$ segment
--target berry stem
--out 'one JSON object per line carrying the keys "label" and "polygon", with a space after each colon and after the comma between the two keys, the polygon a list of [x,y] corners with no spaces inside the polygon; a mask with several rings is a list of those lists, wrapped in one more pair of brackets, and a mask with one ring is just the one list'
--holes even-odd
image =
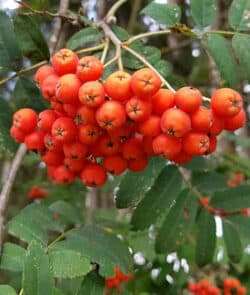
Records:
{"label": "berry stem", "polygon": [[102,55],[101,60],[100,60],[103,65],[105,62],[105,58],[106,60],[107,54],[109,49],[110,41],[107,37],[106,40],[106,42],[104,47]]}
{"label": "berry stem", "polygon": [[118,56],[116,56],[111,59],[105,64],[104,63],[104,68],[108,67],[110,65],[116,61],[118,60]]}
{"label": "berry stem", "polygon": [[123,42],[124,45],[128,46],[132,44],[134,42],[138,40],[141,40],[142,38],[146,38],[148,37],[162,35],[171,34],[171,30],[159,30],[161,31],[149,32],[143,33],[132,37],[127,40],[128,41]]}
{"label": "berry stem", "polygon": [[0,196],[0,254],[2,250],[2,246],[4,238],[4,225],[6,212],[8,205],[10,197],[10,192],[14,183],[16,176],[17,173],[19,169],[23,159],[26,153],[26,148],[25,144],[21,144],[18,149],[13,160],[10,170],[9,174],[6,181],[3,186]]}
{"label": "berry stem", "polygon": [[175,93],[176,92],[175,90],[168,82],[153,66],[143,57],[138,53],[132,49],[123,44],[122,43],[122,48],[127,51],[132,55],[134,56],[149,68],[151,69],[158,74],[163,83],[168,89]]}
{"label": "berry stem", "polygon": [[114,16],[117,11],[120,7],[121,6],[129,0],[119,0],[111,7],[106,16],[108,18]]}

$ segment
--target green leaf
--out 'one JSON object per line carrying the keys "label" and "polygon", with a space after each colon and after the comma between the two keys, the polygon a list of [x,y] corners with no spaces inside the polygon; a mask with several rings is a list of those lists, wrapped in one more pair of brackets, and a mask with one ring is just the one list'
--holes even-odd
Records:
{"label": "green leaf", "polygon": [[181,10],[179,6],[175,4],[161,4],[153,2],[152,2],[144,8],[141,12],[143,14],[149,15],[151,17],[160,24],[168,26],[172,26],[180,22],[181,14]]}
{"label": "green leaf", "polygon": [[237,34],[235,34],[232,40],[232,44],[234,51],[242,69],[243,74],[246,79],[250,80],[250,37],[244,36],[242,36]]}
{"label": "green leaf", "polygon": [[35,223],[41,227],[45,229],[48,229],[53,231],[62,232],[64,231],[65,227],[64,225],[60,223],[60,220],[55,220],[53,211],[51,210],[47,207],[41,204],[32,203],[31,205],[25,207],[19,214],[19,215],[23,215],[23,217],[33,221]]}
{"label": "green leaf", "polygon": [[212,24],[216,21],[217,15],[217,10],[216,1],[214,0],[191,0],[190,7],[191,5],[191,13],[194,20],[196,24],[202,27],[205,27]]}
{"label": "green leaf", "polygon": [[166,160],[157,157],[150,160],[149,164],[145,170],[139,174],[128,171],[124,176],[119,186],[119,190],[117,194],[116,203],[117,208],[126,208],[135,205],[141,197],[145,195],[147,189],[151,187],[166,164]]}
{"label": "green leaf", "polygon": [[17,15],[14,20],[14,29],[18,40],[22,50],[25,56],[34,62],[38,62],[44,60],[49,60],[50,55],[47,43],[42,34],[38,25],[32,17],[28,16],[23,16],[25,15],[19,16]]}
{"label": "green leaf", "polygon": [[209,160],[203,157],[195,156],[197,157],[193,157],[191,161],[184,165],[184,168],[188,169],[192,171],[199,172],[205,172],[207,170],[211,169],[211,167],[209,167],[210,162],[209,161]]}
{"label": "green leaf", "polygon": [[20,214],[16,216],[7,224],[7,229],[8,233],[14,236],[19,238],[19,239],[28,243],[29,243],[34,240],[38,241],[39,242],[44,245],[46,245],[48,241],[48,238],[46,234],[42,229],[42,228],[35,223],[34,224],[33,220],[28,219],[25,215]]}
{"label": "green leaf", "polygon": [[71,223],[82,223],[82,219],[77,210],[74,206],[67,202],[63,201],[58,201],[50,205],[51,210],[57,213],[65,218]]}
{"label": "green leaf", "polygon": [[49,252],[49,258],[50,264],[54,277],[61,278],[69,278],[71,279],[77,277],[83,276],[90,272],[92,268],[89,259],[82,257],[80,253],[70,250],[57,250],[53,251],[53,250]]}
{"label": "green leaf", "polygon": [[71,49],[74,50],[85,45],[89,43],[98,42],[100,42],[103,37],[104,39],[104,36],[102,32],[95,28],[86,28],[81,30],[76,33],[67,41],[66,46]]}
{"label": "green leaf", "polygon": [[210,214],[207,210],[206,211],[205,209],[201,211],[198,221],[198,231],[196,249],[196,261],[199,266],[202,266],[212,262],[213,257],[216,246],[216,226],[214,216]]}
{"label": "green leaf", "polygon": [[164,60],[158,60],[154,65],[155,69],[165,78],[167,78],[171,75],[172,71],[172,66],[168,61]]}
{"label": "green leaf", "polygon": [[249,31],[250,27],[250,21],[249,23],[250,15],[249,17],[250,5],[250,0],[234,0],[231,5],[230,9],[229,10],[229,23],[233,29],[235,29],[237,31]]}
{"label": "green leaf", "polygon": [[230,212],[241,210],[245,208],[249,208],[250,206],[250,186],[246,185],[241,185],[236,187],[228,189],[222,192],[216,192],[212,198],[211,201],[211,206],[216,208]]}
{"label": "green leaf", "polygon": [[13,101],[15,105],[16,109],[28,107],[33,109],[39,112],[47,108],[47,103],[43,97],[42,96],[38,88],[34,82],[27,78],[23,77],[22,77],[20,78],[19,78],[15,86],[15,88],[13,94]]}
{"label": "green leaf", "polygon": [[212,171],[208,172],[194,172],[192,176],[192,184],[198,188],[200,190],[205,193],[209,193],[223,189],[227,188],[227,182],[226,184],[227,179],[225,175]]}
{"label": "green leaf", "polygon": [[196,215],[197,214],[198,204],[196,197],[193,192],[186,189],[180,195],[177,201],[170,210],[169,213],[165,219],[163,224],[160,229],[159,233],[156,240],[156,248],[157,252],[162,253],[169,253],[174,250],[176,250],[177,245],[182,243],[183,241],[188,235],[192,225],[194,224]]}
{"label": "green leaf", "polygon": [[225,220],[223,220],[223,236],[225,243],[227,251],[228,256],[233,263],[239,263],[241,259],[243,253],[241,252],[243,251],[241,242],[239,234],[235,227],[227,221]]}
{"label": "green leaf", "polygon": [[250,236],[250,219],[248,216],[240,215],[242,214],[237,214],[235,215],[231,215],[224,217],[224,220],[228,220],[228,222],[230,222],[239,232],[243,239],[244,238],[245,238],[249,240]]}
{"label": "green leaf", "polygon": [[17,147],[17,145],[13,139],[10,135],[10,131],[9,131],[12,125],[12,116],[13,112],[9,105],[9,104],[4,98],[0,97],[0,136],[1,144],[7,149],[12,150],[10,151],[15,151]]}
{"label": "green leaf", "polygon": [[104,294],[105,284],[105,279],[100,276],[95,272],[94,271],[85,276],[85,277],[82,283],[81,289],[79,291],[77,295],[87,295],[85,294],[92,295],[102,295]]}
{"label": "green leaf", "polygon": [[11,69],[15,71],[17,71],[21,69],[23,60],[22,59],[22,54],[16,39],[14,32],[12,23],[10,19],[7,14],[3,11],[0,11],[0,28],[1,26],[0,35],[0,72],[2,72],[2,70]]}
{"label": "green leaf", "polygon": [[48,256],[46,255],[44,250],[41,245],[34,241],[32,241],[27,250],[27,251],[24,263],[23,276],[23,284],[24,294],[31,295],[53,295],[53,277],[50,269]]}
{"label": "green leaf", "polygon": [[91,261],[100,264],[100,274],[106,277],[106,276],[110,277],[114,274],[113,270],[113,266],[117,266],[125,273],[130,272],[133,262],[127,247],[124,243],[113,234],[109,233],[98,227],[94,225],[90,225],[80,229],[76,229],[66,234],[67,240],[57,243],[53,249],[66,249],[70,250],[77,251],[84,257],[88,258]]}
{"label": "green leaf", "polygon": [[227,40],[223,37],[219,35],[213,34],[209,34],[205,43],[205,46],[211,55],[214,59],[219,70],[221,74],[221,78],[226,81],[225,82],[227,86],[228,85],[233,88],[237,88],[238,82],[238,77],[236,63],[234,57],[233,57],[231,49]]}
{"label": "green leaf", "polygon": [[117,37],[122,41],[124,41],[128,40],[130,36],[128,32],[123,28],[119,26],[116,26],[116,25],[112,27],[112,30]]}
{"label": "green leaf", "polygon": [[132,219],[132,225],[137,229],[141,230],[147,227],[156,222],[159,217],[168,211],[176,200],[180,192],[181,192],[182,178],[178,169],[176,166],[171,166],[169,165],[164,168],[154,183],[150,190],[146,193],[145,197],[138,205],[134,212]]}
{"label": "green leaf", "polygon": [[15,290],[10,286],[6,285],[0,285],[0,294],[5,295],[15,295],[17,294]]}
{"label": "green leaf", "polygon": [[25,249],[17,245],[10,243],[5,243],[3,246],[3,250],[2,252],[0,268],[3,269],[17,272],[21,272],[23,268],[23,263],[25,255]]}

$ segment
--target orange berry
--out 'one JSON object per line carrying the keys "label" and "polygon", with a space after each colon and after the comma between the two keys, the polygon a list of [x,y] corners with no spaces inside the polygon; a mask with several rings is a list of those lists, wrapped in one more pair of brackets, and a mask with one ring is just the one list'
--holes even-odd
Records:
{"label": "orange berry", "polygon": [[206,154],[209,154],[215,152],[215,151],[217,147],[217,137],[215,136],[210,136],[209,139],[209,147],[207,151],[206,150]]}
{"label": "orange berry", "polygon": [[201,106],[202,102],[202,93],[196,88],[195,88],[187,86],[179,89],[175,94],[175,103],[177,107],[184,111],[188,113],[191,113],[195,111]]}
{"label": "orange berry", "polygon": [[77,104],[63,104],[63,109],[66,115],[69,116],[69,117],[74,119],[76,117],[78,109],[79,109],[79,105]]}
{"label": "orange berry", "polygon": [[52,74],[50,75],[44,79],[41,85],[41,91],[44,98],[50,101],[56,100],[56,86],[59,80],[59,78],[56,74]]}
{"label": "orange berry", "polygon": [[78,132],[79,141],[84,144],[89,145],[95,144],[98,140],[100,136],[100,132],[99,127],[95,126],[97,125],[87,124],[89,125],[83,125],[79,127]]}
{"label": "orange berry", "polygon": [[73,141],[75,138],[77,134],[77,130],[75,125],[72,119],[68,117],[60,117],[53,123],[51,131],[53,138],[54,136],[56,140],[63,143],[67,143]]}
{"label": "orange berry", "polygon": [[246,122],[246,114],[244,110],[242,109],[238,114],[232,117],[228,118],[224,120],[224,129],[230,131],[234,131],[244,126]]}
{"label": "orange berry", "polygon": [[62,146],[61,142],[57,141],[51,134],[46,134],[44,137],[44,143],[47,150],[52,151],[60,151],[62,150]]}
{"label": "orange berry", "polygon": [[34,76],[34,78],[35,82],[39,84],[40,86],[44,80],[49,76],[56,73],[55,72],[55,71],[53,67],[46,65],[39,67]]}
{"label": "orange berry", "polygon": [[169,136],[165,134],[161,134],[154,138],[153,143],[153,149],[156,154],[164,154],[165,157],[169,159],[172,159],[180,153],[182,148],[182,144],[180,139],[172,136]]}
{"label": "orange berry", "polygon": [[60,77],[56,87],[56,97],[60,102],[70,104],[74,104],[79,102],[78,95],[79,90],[81,85],[80,81],[75,74],[67,74]]}
{"label": "orange berry", "polygon": [[107,175],[105,169],[101,165],[94,163],[89,163],[91,164],[87,164],[83,169],[80,175],[80,177],[83,182],[86,186],[93,187],[100,186],[104,185],[107,179]]}
{"label": "orange berry", "polygon": [[191,119],[191,126],[194,132],[195,131],[200,132],[204,132],[206,133],[210,131],[213,122],[213,118],[211,110],[206,108],[202,106],[200,107],[190,115]]}
{"label": "orange berry", "polygon": [[48,151],[43,151],[41,154],[41,158],[44,163],[50,166],[57,166],[62,164],[64,157],[63,153],[62,152],[54,151],[50,151],[46,150]]}
{"label": "orange berry", "polygon": [[44,141],[44,133],[40,131],[33,131],[33,132],[26,135],[24,142],[28,150],[36,150],[38,151],[44,149],[45,146]]}
{"label": "orange berry", "polygon": [[52,125],[57,118],[57,116],[53,110],[51,110],[47,109],[39,113],[38,117],[38,121],[37,126],[39,129],[45,133],[50,132],[51,130]]}
{"label": "orange berry", "polygon": [[104,157],[103,164],[104,168],[110,173],[115,175],[119,175],[123,173],[126,169],[128,164],[126,160],[120,156],[118,155],[114,155],[112,156],[108,156]]}
{"label": "orange berry", "polygon": [[77,141],[75,141],[73,142],[64,144],[63,146],[63,150],[65,157],[76,160],[79,159],[84,159],[87,154],[88,150],[87,146]]}
{"label": "orange berry", "polygon": [[191,130],[191,122],[190,118],[186,113],[179,109],[176,109],[172,108],[170,109],[165,111],[162,116],[161,119],[161,128],[163,132],[171,136],[180,137],[182,137]]}
{"label": "orange berry", "polygon": [[204,155],[207,151],[209,149],[209,145],[210,143],[209,138],[206,134],[202,133],[192,132],[188,132],[183,139],[183,151],[188,154],[193,156],[196,155]]}
{"label": "orange berry", "polygon": [[192,160],[192,156],[188,154],[183,151],[180,152],[180,153],[171,159],[171,160],[177,164],[185,164],[191,161]]}
{"label": "orange berry", "polygon": [[132,159],[128,161],[128,169],[134,172],[138,172],[142,171],[146,168],[148,164],[148,160],[147,155],[146,157],[145,155],[141,157],[136,159]]}
{"label": "orange berry", "polygon": [[61,165],[57,167],[54,172],[54,180],[59,184],[65,185],[70,184],[74,181],[75,177],[74,174],[63,165]]}
{"label": "orange berry", "polygon": [[131,87],[132,89],[134,94],[143,99],[148,98],[154,95],[160,89],[161,85],[161,80],[159,76],[152,70],[148,68],[144,68],[134,72],[134,73],[131,78]]}
{"label": "orange berry", "polygon": [[85,164],[83,159],[79,159],[65,158],[64,161],[64,165],[66,168],[67,169],[73,172],[78,172],[82,170],[84,166],[84,164]]}
{"label": "orange berry", "polygon": [[213,93],[213,94],[211,98],[211,106],[215,114],[220,117],[232,117],[238,114],[242,108],[243,102],[242,98],[239,93],[232,89],[228,88],[222,88],[217,90]]}
{"label": "orange berry", "polygon": [[52,58],[51,62],[53,67],[57,73],[59,76],[70,73],[75,73],[78,62],[78,57],[72,50],[64,48],[55,53],[52,57]]}
{"label": "orange berry", "polygon": [[20,109],[13,114],[13,125],[18,128],[24,133],[27,134],[35,130],[37,123],[37,119],[38,117],[36,113],[33,109],[27,108],[24,108]]}
{"label": "orange berry", "polygon": [[119,71],[112,73],[104,82],[104,87],[106,92],[109,97],[115,100],[123,101],[127,100],[132,96],[132,92],[130,84],[131,80],[131,75],[123,71]]}
{"label": "orange berry", "polygon": [[101,105],[102,106],[97,109],[96,114],[96,120],[99,126],[104,129],[109,130],[111,130],[121,126],[126,122],[126,114],[124,106],[120,103],[116,101],[108,101]]}
{"label": "orange berry", "polygon": [[154,137],[150,136],[144,136],[142,140],[143,150],[146,155],[150,156],[154,156],[157,154],[154,151],[153,147],[153,143]]}
{"label": "orange berry", "polygon": [[120,143],[118,139],[113,139],[106,135],[104,135],[98,140],[97,144],[100,152],[103,156],[109,156],[114,155],[118,153],[120,149]]}
{"label": "orange berry", "polygon": [[93,81],[98,80],[102,76],[104,69],[102,64],[99,59],[93,56],[86,56],[82,58],[81,58],[78,63],[76,73],[78,77],[82,82]]}
{"label": "orange berry", "polygon": [[81,103],[89,107],[96,108],[98,107],[104,102],[105,98],[105,93],[103,85],[100,82],[96,81],[89,81],[91,82],[87,82],[80,87],[79,92],[79,99]]}
{"label": "orange berry", "polygon": [[132,97],[126,104],[126,112],[129,118],[134,121],[139,122],[148,119],[152,111],[152,106],[151,102],[142,100],[136,97]]}
{"label": "orange berry", "polygon": [[95,114],[95,110],[86,106],[81,106],[77,111],[76,117],[75,117],[74,121],[77,126],[81,125],[96,124]]}
{"label": "orange berry", "polygon": [[159,116],[155,115],[151,115],[149,118],[144,121],[139,123],[137,128],[139,133],[145,136],[156,136],[160,134],[161,132],[161,127],[160,123],[161,119]]}
{"label": "orange berry", "polygon": [[152,104],[153,112],[158,115],[162,115],[167,109],[174,107],[175,103],[175,100],[173,92],[167,89],[160,89],[152,98]]}
{"label": "orange berry", "polygon": [[121,151],[122,153],[123,158],[127,160],[136,159],[142,158],[144,156],[143,147],[141,139],[137,138],[129,138],[131,139],[127,139],[122,145]]}
{"label": "orange berry", "polygon": [[223,131],[224,127],[224,120],[222,118],[218,118],[217,116],[213,114],[213,121],[209,131],[209,134],[214,136],[218,135]]}
{"label": "orange berry", "polygon": [[12,125],[11,129],[10,127],[10,132],[11,136],[15,139],[15,141],[19,143],[23,143],[26,135],[23,131],[14,125]]}

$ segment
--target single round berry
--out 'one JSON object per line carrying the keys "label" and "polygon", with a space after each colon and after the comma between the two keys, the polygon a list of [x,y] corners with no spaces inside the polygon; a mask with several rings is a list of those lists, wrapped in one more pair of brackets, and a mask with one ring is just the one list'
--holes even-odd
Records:
{"label": "single round berry", "polygon": [[218,117],[214,114],[212,115],[213,117],[213,122],[210,128],[208,134],[209,132],[209,135],[215,136],[220,134],[223,131],[224,127],[224,121],[223,119]]}
{"label": "single round berry", "polygon": [[106,101],[101,107],[97,109],[96,114],[96,120],[99,126],[104,129],[107,130],[111,130],[121,126],[126,122],[126,114],[124,106],[120,103],[116,101]]}
{"label": "single round berry", "polygon": [[77,126],[92,124],[96,124],[96,120],[95,118],[96,114],[94,109],[86,106],[81,106],[77,111],[74,121]]}
{"label": "single round berry", "polygon": [[118,155],[114,155],[112,156],[108,156],[104,157],[103,164],[104,168],[110,173],[116,175],[116,176],[122,174],[127,168],[128,164],[126,160],[120,156]]}
{"label": "single round berry", "polygon": [[54,180],[59,184],[65,185],[70,184],[74,181],[75,177],[72,171],[68,170],[64,165],[61,165],[57,167],[54,172]]}
{"label": "single round berry", "polygon": [[53,67],[59,76],[70,73],[75,73],[78,62],[78,57],[72,50],[64,48],[55,53],[52,57],[52,59],[51,61]]}
{"label": "single round berry", "polygon": [[56,73],[55,72],[55,71],[53,67],[46,65],[44,65],[39,68],[35,74],[34,78],[35,82],[39,84],[40,86],[44,80],[49,76]]}
{"label": "single round berry", "polygon": [[103,85],[100,82],[96,81],[89,81],[91,82],[87,82],[80,87],[79,92],[79,99],[81,103],[87,106],[92,108],[96,108],[98,107],[104,102],[105,98],[105,93]]}
{"label": "single round berry", "polygon": [[198,89],[191,87],[190,87],[186,86],[188,87],[183,87],[178,90],[175,94],[175,103],[177,107],[184,111],[188,113],[191,113],[195,111],[201,106],[202,102],[202,94]]}
{"label": "single round berry", "polygon": [[172,159],[180,153],[182,148],[182,143],[181,139],[171,136],[169,136],[165,134],[161,134],[154,138],[153,143],[153,149],[156,155],[157,154],[163,154],[166,158],[171,159]]}
{"label": "single round berry", "polygon": [[104,82],[104,87],[106,92],[109,97],[115,100],[122,101],[128,100],[132,95],[131,84],[130,86],[131,79],[131,75],[123,71],[119,71],[112,73]]}
{"label": "single round berry", "polygon": [[106,135],[104,135],[98,140],[97,144],[100,152],[103,156],[109,156],[114,155],[118,153],[120,149],[120,141],[117,139],[113,139]]}
{"label": "single round berry", "polygon": [[152,111],[152,106],[151,102],[139,99],[140,98],[134,97],[133,96],[126,104],[126,112],[129,118],[137,122],[143,121],[149,118],[150,115]]}
{"label": "single round berry", "polygon": [[73,172],[77,172],[81,171],[84,167],[85,163],[83,159],[79,159],[65,158],[64,161],[64,165],[67,170],[68,168],[68,170]]}
{"label": "single round berry", "polygon": [[64,144],[63,146],[63,150],[65,157],[75,160],[82,159],[84,159],[87,154],[88,150],[88,147],[85,145],[77,141],[75,141],[73,142]]}
{"label": "single round berry", "polygon": [[160,134],[161,132],[161,127],[160,123],[161,119],[159,116],[155,115],[151,115],[148,119],[144,121],[139,123],[138,126],[138,132],[143,135],[146,136],[156,136]]}
{"label": "single round berry", "polygon": [[78,108],[79,110],[80,105],[76,104],[78,103],[70,104],[66,104],[64,103],[63,105],[63,109],[67,116],[69,116],[71,118],[75,119],[75,118],[77,114]]}
{"label": "single round berry", "polygon": [[41,85],[41,91],[44,98],[50,101],[52,101],[56,100],[56,87],[59,80],[59,78],[57,75],[53,74],[51,75],[50,75],[44,79]]}
{"label": "single round berry", "polygon": [[104,69],[102,64],[99,59],[93,56],[86,56],[82,58],[81,58],[78,63],[76,73],[78,77],[82,82],[93,81],[98,80],[102,76]]}
{"label": "single round berry", "polygon": [[200,107],[190,115],[191,121],[191,126],[193,131],[202,132],[206,133],[210,131],[213,122],[213,118],[211,110],[205,107],[202,106]]}
{"label": "single round berry", "polygon": [[39,129],[45,133],[47,133],[51,131],[51,128],[54,122],[57,118],[57,117],[56,113],[52,110],[47,109],[39,113],[38,117],[38,121],[37,126]]}
{"label": "single round berry", "polygon": [[176,109],[172,108],[164,112],[161,118],[161,127],[162,131],[168,135],[178,137],[183,137],[186,133],[190,131],[191,127],[191,122],[190,118],[186,113],[179,109]]}
{"label": "single round berry", "polygon": [[13,125],[18,128],[24,133],[27,134],[35,130],[37,123],[38,116],[34,110],[29,108],[22,108],[24,109],[20,109],[13,114]]}
{"label": "single round berry", "polygon": [[48,151],[42,151],[41,154],[41,158],[44,163],[50,166],[57,166],[62,164],[64,157],[63,153],[62,152],[54,151],[50,151],[46,150]]}
{"label": "single round berry", "polygon": [[175,103],[175,98],[173,92],[167,89],[160,89],[152,98],[152,108],[154,113],[158,115],[162,115],[167,109],[174,107]]}
{"label": "single round berry", "polygon": [[44,133],[40,131],[33,131],[33,132],[27,135],[26,136],[24,142],[25,143],[28,150],[35,150],[40,151],[38,150],[43,150],[45,146],[44,141]]}
{"label": "single round berry", "polygon": [[11,136],[15,139],[15,141],[19,143],[23,143],[26,135],[26,133],[25,133],[20,129],[14,125],[12,125],[11,129],[10,127],[10,132]]}
{"label": "single round berry", "polygon": [[78,94],[81,84],[80,80],[79,80],[75,74],[67,74],[60,77],[56,87],[56,97],[60,102],[70,104],[74,104],[79,102],[78,98]]}
{"label": "single round berry", "polygon": [[128,169],[134,172],[138,172],[142,171],[147,167],[148,163],[148,159],[146,155],[143,156],[137,159],[132,159],[128,161]]}
{"label": "single round berry", "polygon": [[144,68],[137,71],[132,75],[131,80],[131,87],[133,91],[134,94],[141,98],[147,98],[153,96],[160,89],[161,85],[161,80],[159,76],[152,70],[148,68]]}
{"label": "single round berry", "polygon": [[186,153],[183,151],[181,151],[181,152],[171,159],[174,163],[181,165],[185,164],[191,161],[192,159],[192,155],[190,155]]}
{"label": "single round berry", "polygon": [[211,106],[213,110],[214,113],[219,117],[230,117],[234,116],[238,114],[242,108],[243,102],[242,98],[239,93],[232,89],[228,88],[222,88],[217,90],[213,93],[213,94],[211,98]]}
{"label": "single round berry", "polygon": [[210,143],[209,138],[205,133],[204,133],[191,132],[187,133],[183,139],[182,144],[182,150],[186,153],[192,156],[197,155],[204,155],[207,151],[209,148]]}
{"label": "single round berry", "polygon": [[62,144],[61,142],[56,140],[52,135],[48,133],[44,137],[44,143],[47,150],[56,152],[57,151],[62,151]]}
{"label": "single round berry", "polygon": [[100,136],[100,131],[98,126],[90,124],[86,125],[83,125],[79,127],[78,132],[79,141],[84,144],[88,145],[92,145],[96,143]]}
{"label": "single round berry", "polygon": [[83,182],[86,186],[92,187],[96,187],[104,185],[107,179],[107,175],[105,170],[104,167],[98,164],[92,163],[90,163],[85,166],[82,171],[80,177]]}
{"label": "single round berry", "polygon": [[144,155],[142,140],[139,138],[133,138],[126,140],[122,145],[122,146],[121,150],[123,158],[127,160],[138,159],[143,157]]}
{"label": "single round berry", "polygon": [[224,129],[230,131],[234,131],[244,126],[246,122],[246,114],[244,110],[242,109],[238,114],[232,117],[228,118],[224,120]]}
{"label": "single round berry", "polygon": [[67,143],[73,141],[75,138],[77,134],[77,129],[72,119],[68,117],[60,117],[53,123],[51,132],[53,137],[55,137],[55,139],[63,143]]}

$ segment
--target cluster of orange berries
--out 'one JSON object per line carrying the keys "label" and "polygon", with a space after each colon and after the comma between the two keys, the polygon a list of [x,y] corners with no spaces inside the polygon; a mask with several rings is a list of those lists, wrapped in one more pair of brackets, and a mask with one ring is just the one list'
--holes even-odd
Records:
{"label": "cluster of orange berries", "polygon": [[117,267],[114,268],[115,273],[114,277],[108,278],[106,278],[105,283],[107,289],[117,288],[118,290],[121,286],[121,285],[123,282],[131,280],[133,277],[133,275],[129,273],[130,274],[125,274]]}
{"label": "cluster of orange berries", "polygon": [[107,172],[118,175],[128,169],[135,172],[145,170],[150,156],[162,156],[178,164],[182,164],[191,160],[193,156],[206,155],[215,151],[217,142],[216,137],[223,129],[230,130],[235,130],[244,125],[246,116],[242,106],[242,97],[235,91],[228,88],[223,88],[214,92],[211,99],[211,109],[202,105],[202,94],[198,89],[187,87],[181,88],[175,93],[167,89],[161,88],[162,83],[160,78],[152,69],[144,68],[135,72],[131,75],[123,71],[114,72],[104,81],[100,80],[104,70],[102,63],[95,56],[86,56],[79,59],[75,53],[68,49],[61,49],[52,58],[52,66],[41,66],[35,74],[35,80],[39,86],[43,95],[50,103],[52,109],[44,110],[37,115],[32,109],[21,109],[14,114],[11,134],[17,142],[24,142],[29,150],[35,150],[39,152],[43,161],[47,164],[49,176],[59,184],[69,184],[78,176],[86,186],[101,186],[107,181]]}
{"label": "cluster of orange berries", "polygon": [[247,291],[245,287],[241,285],[241,284],[237,279],[233,278],[225,278],[223,282],[223,290],[222,290],[214,285],[213,287],[208,279],[204,279],[196,283],[190,283],[188,286],[189,291],[193,294],[196,295],[218,295],[222,294],[222,291],[224,295],[243,295],[247,294]]}

